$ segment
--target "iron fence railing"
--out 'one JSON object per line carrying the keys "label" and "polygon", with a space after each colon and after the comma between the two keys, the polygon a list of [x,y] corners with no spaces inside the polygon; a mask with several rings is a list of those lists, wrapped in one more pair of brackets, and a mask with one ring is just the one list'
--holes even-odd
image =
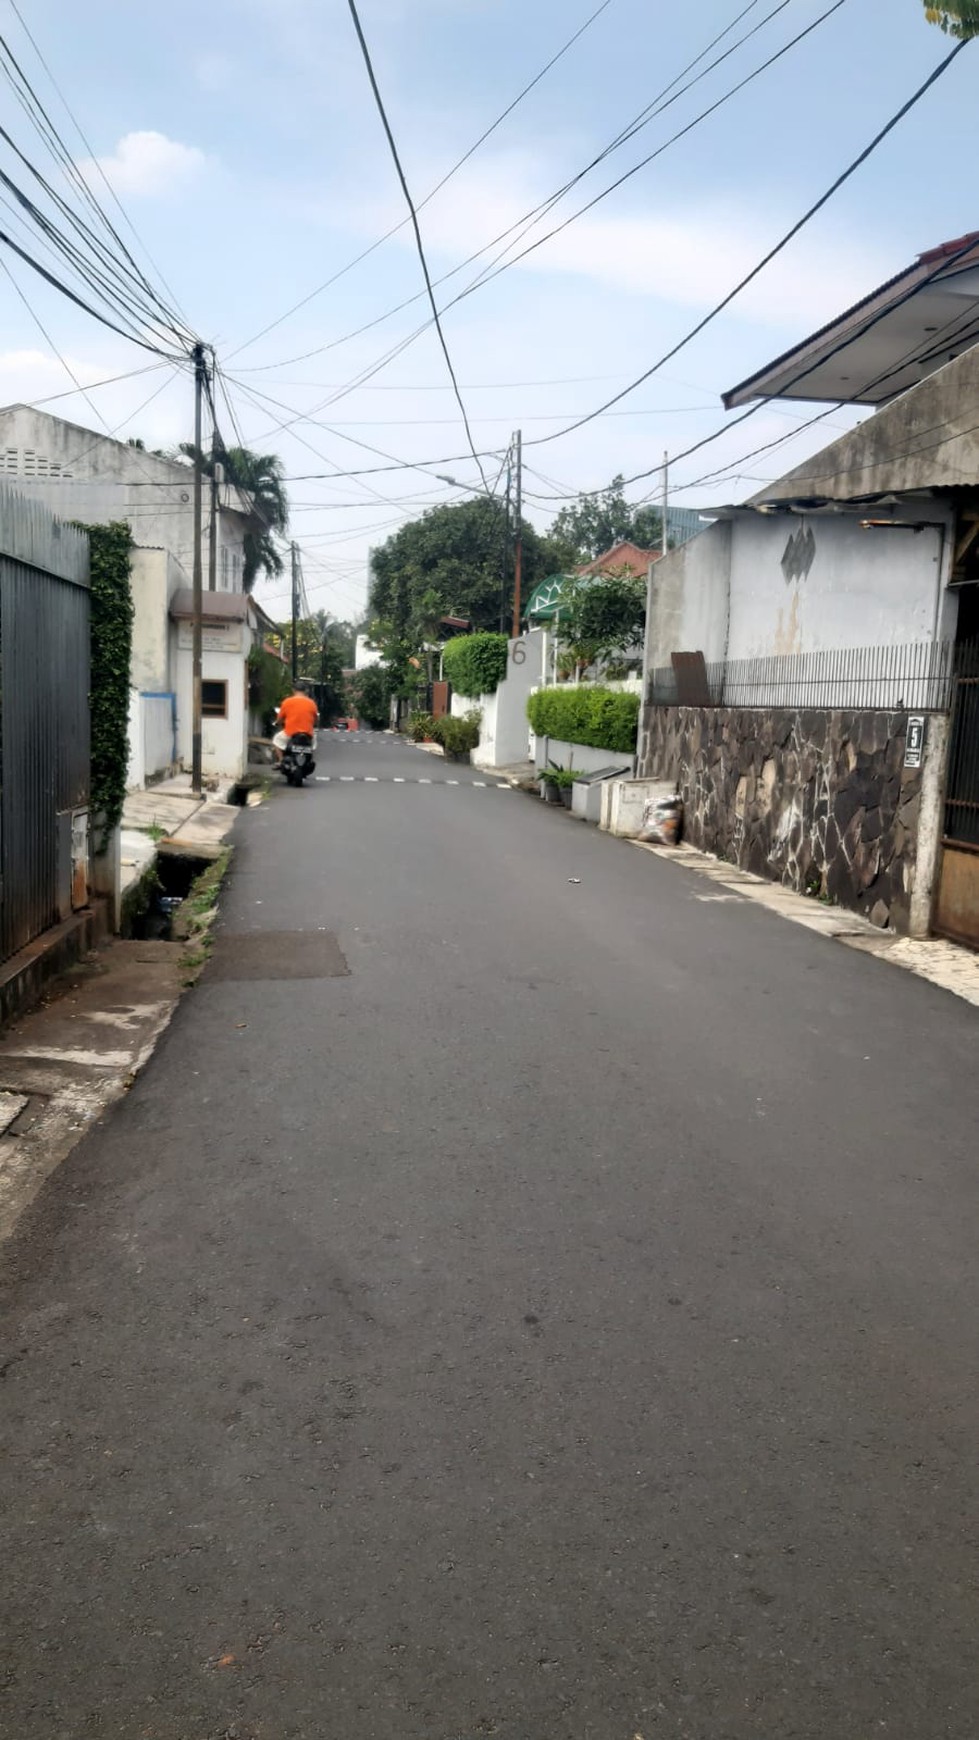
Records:
{"label": "iron fence railing", "polygon": [[950,641],[838,649],[801,654],[707,663],[701,653],[674,653],[670,665],[651,671],[647,680],[647,704],[747,708],[759,708],[947,711],[950,704],[956,649]]}

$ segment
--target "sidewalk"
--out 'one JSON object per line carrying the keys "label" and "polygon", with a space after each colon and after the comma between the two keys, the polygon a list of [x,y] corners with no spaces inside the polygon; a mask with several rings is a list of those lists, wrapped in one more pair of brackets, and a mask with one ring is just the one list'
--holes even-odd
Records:
{"label": "sidewalk", "polygon": [[41,1185],[83,1136],[128,1089],[167,1026],[184,986],[184,947],[178,942],[116,940],[102,947],[61,979],[43,1002],[0,1036],[0,1242],[7,1237]]}
{"label": "sidewalk", "polygon": [[202,798],[192,794],[190,775],[182,774],[145,789],[127,794],[122,814],[121,841],[122,893],[126,893],[152,863],[163,840],[167,841],[168,849],[215,860],[219,856],[239,812],[238,806],[227,801],[233,786],[226,783],[217,794],[206,793]]}

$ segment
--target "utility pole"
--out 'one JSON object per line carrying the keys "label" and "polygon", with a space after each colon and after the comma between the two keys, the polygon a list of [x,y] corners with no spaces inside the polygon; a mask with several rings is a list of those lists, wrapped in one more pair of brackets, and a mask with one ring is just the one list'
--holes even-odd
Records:
{"label": "utility pole", "polygon": [[195,796],[202,795],[202,627],[203,605],[202,521],[203,458],[202,453],[202,405],[206,374],[204,346],[199,342],[194,346],[195,381],[195,408],[193,522],[194,527],[193,576],[192,705],[192,790]]}
{"label": "utility pole", "polygon": [[522,433],[519,429],[514,436],[515,456],[515,494],[516,516],[514,548],[515,565],[512,633],[514,638],[519,637],[520,631],[523,545],[522,536]]}
{"label": "utility pole", "polygon": [[668,510],[669,488],[669,459],[668,452],[664,452],[662,504],[662,556],[666,556],[668,552]]}
{"label": "utility pole", "polygon": [[500,623],[500,632],[505,633],[507,608],[509,592],[509,561],[511,494],[512,479],[511,468],[511,454],[507,454],[506,484],[501,564]]}
{"label": "utility pole", "polygon": [[218,463],[218,438],[216,424],[212,429],[210,492],[209,559],[208,570],[208,590],[214,593],[217,589],[218,514],[218,492],[220,467]]}
{"label": "utility pole", "polygon": [[298,678],[298,646],[297,633],[299,609],[299,567],[298,546],[294,541],[291,546],[292,582],[291,630],[291,669],[294,688]]}

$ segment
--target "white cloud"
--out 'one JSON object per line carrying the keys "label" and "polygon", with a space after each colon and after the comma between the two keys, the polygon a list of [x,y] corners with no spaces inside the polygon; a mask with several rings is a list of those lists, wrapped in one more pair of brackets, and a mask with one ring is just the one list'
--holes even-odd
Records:
{"label": "white cloud", "polygon": [[[775,208],[760,220],[757,206],[740,208],[734,198],[674,206],[652,199],[643,208],[613,213],[608,207],[585,214],[518,263],[516,271],[572,276],[610,289],[701,311],[718,300],[768,251],[790,219]],[[734,302],[731,313],[753,320],[800,326],[829,319],[894,271],[894,261],[850,233],[829,244],[823,234],[803,234]],[[457,178],[423,211],[422,225],[427,247],[436,258],[458,260],[508,229],[548,194],[547,167],[526,156],[512,154],[473,165]],[[514,254],[557,226],[587,198],[592,186],[587,182],[525,233],[519,224]],[[460,288],[501,251],[495,247],[455,280]],[[402,232],[402,243],[413,246],[410,232]]]}
{"label": "white cloud", "polygon": [[[206,162],[204,153],[196,147],[171,140],[165,135],[152,129],[128,133],[120,139],[112,155],[98,159],[97,165],[119,196],[153,197],[171,194],[201,172]],[[96,179],[96,163],[90,162],[81,166],[89,181]]]}

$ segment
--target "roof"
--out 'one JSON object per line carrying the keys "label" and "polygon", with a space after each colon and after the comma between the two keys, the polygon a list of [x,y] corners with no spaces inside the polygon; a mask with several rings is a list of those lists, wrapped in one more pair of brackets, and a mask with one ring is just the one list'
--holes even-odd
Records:
{"label": "roof", "polygon": [[730,410],[761,398],[882,405],[941,368],[979,341],[979,230],[921,253],[915,262],[825,326],[722,396],[725,407]]}
{"label": "roof", "polygon": [[662,552],[642,548],[630,540],[621,540],[592,561],[576,570],[577,575],[584,577],[608,572],[612,569],[629,568],[637,577],[645,578],[650,562],[658,560]]}
{"label": "roof", "polygon": [[[211,624],[248,620],[252,606],[252,600],[247,594],[204,590],[202,604],[202,620]],[[194,592],[192,588],[181,588],[174,593],[170,605],[170,616],[177,620],[194,620]]]}

